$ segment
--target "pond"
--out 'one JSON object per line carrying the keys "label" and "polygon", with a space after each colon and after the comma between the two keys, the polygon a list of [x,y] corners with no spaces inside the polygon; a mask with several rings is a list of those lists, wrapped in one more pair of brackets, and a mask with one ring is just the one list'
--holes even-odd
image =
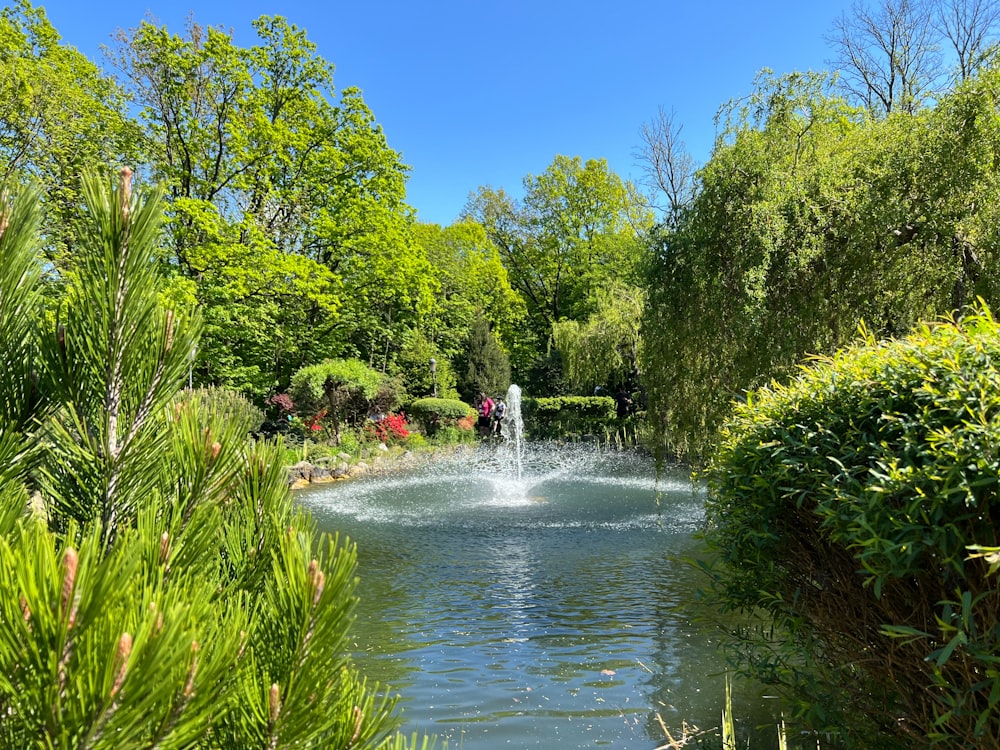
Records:
{"label": "pond", "polygon": [[[702,493],[680,468],[657,481],[651,460],[630,453],[606,452],[590,447],[528,445],[515,472],[502,448],[483,446],[471,453],[391,477],[363,479],[305,490],[297,496],[324,530],[348,535],[359,548],[360,603],[352,639],[353,655],[363,674],[399,694],[404,731],[437,734],[453,748],[657,748],[666,745],[666,731],[679,738],[684,722],[707,730],[719,727],[724,697],[724,664],[714,628],[698,619],[698,574],[681,560],[699,551],[694,535],[703,520]],[[742,721],[740,740],[753,737],[753,749],[774,747],[776,707],[758,690],[743,685],[734,693],[734,712]]]}

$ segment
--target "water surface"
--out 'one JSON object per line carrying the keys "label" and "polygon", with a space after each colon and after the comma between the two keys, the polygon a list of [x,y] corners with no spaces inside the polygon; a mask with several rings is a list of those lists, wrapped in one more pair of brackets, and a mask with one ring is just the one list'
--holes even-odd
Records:
{"label": "water surface", "polygon": [[[703,520],[702,493],[679,469],[656,481],[651,461],[629,454],[603,453],[587,448],[531,447],[524,456],[521,480],[515,479],[496,452],[484,447],[476,453],[394,477],[364,479],[302,491],[298,496],[324,530],[346,534],[359,545],[360,604],[353,634],[354,657],[363,673],[400,694],[404,728],[447,737],[451,748],[656,748],[666,743],[663,723],[676,738],[684,721],[706,729],[717,727],[724,696],[723,662],[712,625],[700,623],[694,593],[700,581],[680,559],[699,552],[693,536]],[[737,713],[749,724],[770,723],[772,714],[759,692],[746,689],[736,695]]]}

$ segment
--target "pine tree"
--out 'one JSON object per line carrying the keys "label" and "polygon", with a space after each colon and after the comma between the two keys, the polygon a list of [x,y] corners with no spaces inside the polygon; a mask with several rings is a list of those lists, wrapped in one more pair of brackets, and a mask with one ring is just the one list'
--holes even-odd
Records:
{"label": "pine tree", "polygon": [[4,198],[0,207],[0,647],[0,748],[405,748],[408,741],[392,734],[393,700],[379,697],[352,668],[344,649],[355,598],[355,549],[320,534],[292,501],[280,461],[281,445],[247,442],[248,424],[196,395],[180,393],[199,328],[198,311],[165,309],[158,302],[159,283],[153,262],[161,213],[159,193],[132,194],[130,173],[124,169],[117,189],[90,175],[82,181],[86,207],[78,233],[81,241],[54,331],[45,331],[39,311],[41,267],[38,251],[38,195],[26,190]]}
{"label": "pine tree", "polygon": [[480,391],[490,395],[505,394],[510,384],[510,367],[508,357],[500,347],[487,322],[480,313],[472,327],[466,349],[467,355],[465,373],[463,381],[463,395],[470,403]]}

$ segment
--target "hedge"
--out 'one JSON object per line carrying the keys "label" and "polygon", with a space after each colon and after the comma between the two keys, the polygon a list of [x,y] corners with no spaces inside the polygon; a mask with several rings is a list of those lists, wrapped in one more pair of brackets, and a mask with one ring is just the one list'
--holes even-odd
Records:
{"label": "hedge", "polygon": [[748,628],[733,630],[729,644],[735,665],[802,700],[803,717],[818,729],[837,725],[849,744],[873,747],[872,735],[897,740],[900,747],[1000,748],[1000,594],[995,576],[980,551],[1000,545],[1000,330],[989,312],[977,311],[960,320],[925,325],[907,338],[879,343],[868,337],[854,347],[814,363],[792,382],[763,389],[738,406],[705,473],[709,488],[706,540],[717,561],[703,564],[712,577],[709,594],[726,611],[748,615]]}
{"label": "hedge", "polygon": [[612,429],[616,424],[616,405],[614,399],[608,396],[592,397],[569,396],[569,397],[529,398],[522,399],[522,413],[526,431],[534,438],[553,438],[589,435],[603,435],[607,429]]}

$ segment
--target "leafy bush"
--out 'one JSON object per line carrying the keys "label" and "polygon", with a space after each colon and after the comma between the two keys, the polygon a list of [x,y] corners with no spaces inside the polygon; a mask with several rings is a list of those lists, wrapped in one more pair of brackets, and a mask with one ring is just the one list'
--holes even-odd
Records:
{"label": "leafy bush", "polygon": [[312,421],[312,426],[319,424],[324,417],[329,417],[332,422],[332,440],[337,443],[342,435],[341,424],[345,423],[352,427],[359,427],[370,413],[384,413],[396,408],[402,395],[402,387],[399,381],[389,378],[356,359],[335,359],[302,368],[292,377],[291,393],[300,410],[300,414]]}
{"label": "leafy bush", "polygon": [[584,397],[576,396],[561,396],[548,398],[523,398],[522,403],[522,413],[526,429],[533,437],[556,438],[574,435],[601,434],[616,424],[616,406],[613,398],[605,396]]}
{"label": "leafy bush", "polygon": [[713,577],[712,594],[725,610],[767,615],[758,625],[738,632],[730,643],[740,667],[806,700],[805,717],[823,728],[838,720],[828,710],[832,704],[844,708],[840,729],[849,737],[857,734],[862,716],[884,736],[898,736],[905,747],[935,743],[944,748],[1000,748],[1000,589],[977,552],[997,546],[1000,533],[1000,329],[987,311],[955,321],[923,326],[908,338],[879,344],[870,338],[830,359],[819,360],[788,385],[773,385],[739,405],[706,472],[709,490],[707,542],[719,561],[706,567]]}
{"label": "leafy bush", "polygon": [[475,418],[475,410],[464,402],[456,399],[430,398],[424,398],[413,401],[408,408],[409,415],[419,423],[426,434],[431,435],[442,426],[454,426],[458,421],[471,416]]}
{"label": "leafy bush", "polygon": [[264,415],[261,409],[252,404],[242,393],[221,387],[207,387],[181,392],[178,396],[179,402],[186,402],[196,400],[206,412],[217,414],[229,420],[236,422],[245,427],[248,434],[259,430],[264,421]]}

